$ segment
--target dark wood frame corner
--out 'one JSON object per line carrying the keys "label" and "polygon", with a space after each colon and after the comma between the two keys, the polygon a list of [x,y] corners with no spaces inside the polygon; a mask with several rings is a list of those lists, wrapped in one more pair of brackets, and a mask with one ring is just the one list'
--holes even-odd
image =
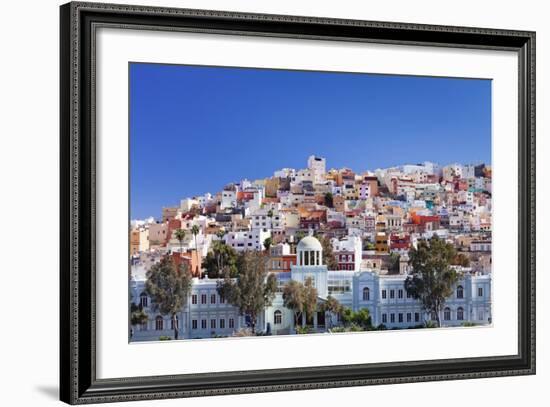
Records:
{"label": "dark wood frame corner", "polygon": [[[73,2],[60,7],[60,152],[61,156],[60,255],[61,262],[60,275],[60,390],[61,400],[73,404],[274,391],[486,377],[535,374],[535,33],[520,31],[289,16]],[[516,51],[519,56],[519,244],[519,354],[509,356],[429,361],[399,362],[360,365],[313,367],[168,376],[102,379],[96,379],[95,318],[95,73],[94,35],[96,27],[111,26],[136,29],[202,32],[340,41],[349,41]]]}

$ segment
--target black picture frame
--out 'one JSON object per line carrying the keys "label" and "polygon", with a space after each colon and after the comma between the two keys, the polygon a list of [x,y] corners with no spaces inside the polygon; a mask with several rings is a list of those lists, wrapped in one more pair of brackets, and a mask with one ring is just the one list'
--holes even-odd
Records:
{"label": "black picture frame", "polygon": [[[367,21],[181,9],[73,2],[60,6],[60,185],[60,235],[60,397],[63,402],[75,404],[291,390],[335,387],[534,374],[535,370],[535,32]],[[175,30],[260,36],[332,40],[515,51],[519,57],[519,166],[518,170],[519,190],[519,265],[519,301],[518,354],[506,356],[382,363],[361,365],[312,367],[219,373],[103,379],[96,379],[95,308],[96,299],[95,284],[95,83],[93,38],[97,27],[108,25],[134,29]]]}

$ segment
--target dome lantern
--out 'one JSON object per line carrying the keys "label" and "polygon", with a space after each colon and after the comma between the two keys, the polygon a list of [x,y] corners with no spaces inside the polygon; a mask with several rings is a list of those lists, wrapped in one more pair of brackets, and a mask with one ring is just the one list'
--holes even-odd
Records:
{"label": "dome lantern", "polygon": [[310,235],[301,239],[297,246],[297,261],[299,266],[318,266],[322,265],[322,246],[318,239]]}

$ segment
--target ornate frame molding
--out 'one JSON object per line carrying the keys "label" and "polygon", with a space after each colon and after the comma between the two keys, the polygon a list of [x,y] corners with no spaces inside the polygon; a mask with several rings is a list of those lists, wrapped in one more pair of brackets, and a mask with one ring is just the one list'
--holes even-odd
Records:
{"label": "ornate frame molding", "polygon": [[[60,6],[61,33],[60,44],[61,195],[60,288],[61,296],[60,319],[60,390],[61,400],[71,404],[77,404],[245,393],[326,388],[351,386],[535,374],[535,37],[535,32],[416,24],[217,11],[74,2]],[[433,361],[398,362],[362,365],[315,367],[188,375],[109,379],[96,379],[95,315],[95,28],[106,25],[130,29],[168,30],[280,37],[485,49],[512,50],[518,52],[520,62],[519,77],[519,275],[519,355]]]}

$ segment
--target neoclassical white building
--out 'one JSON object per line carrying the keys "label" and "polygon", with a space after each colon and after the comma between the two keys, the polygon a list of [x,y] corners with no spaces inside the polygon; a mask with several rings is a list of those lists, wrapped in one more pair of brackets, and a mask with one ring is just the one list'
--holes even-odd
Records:
{"label": "neoclassical white building", "polygon": [[[369,309],[373,326],[384,324],[388,329],[413,327],[423,324],[425,320],[434,317],[426,314],[419,302],[408,295],[404,287],[405,274],[384,275],[370,269],[329,271],[323,263],[323,249],[319,241],[313,236],[306,236],[297,245],[297,264],[292,266],[290,272],[278,273],[278,291],[271,306],[267,307],[257,322],[256,329],[273,335],[294,333],[294,312],[283,305],[282,290],[284,285],[292,279],[303,283],[310,277],[317,290],[319,304],[325,301],[329,295],[335,298],[344,306],[356,311],[362,308]],[[217,280],[195,279],[187,304],[178,315],[179,338],[206,338],[218,336],[231,336],[235,331],[248,326],[247,317],[240,315],[237,309],[224,301],[217,293]],[[457,284],[451,297],[447,299],[440,316],[442,326],[459,326],[467,322],[478,324],[491,324],[491,274],[466,274]],[[164,317],[153,313],[150,308],[150,300],[143,292],[145,281],[143,275],[133,277],[131,284],[131,294],[135,302],[140,301],[149,316],[149,320],[146,324],[132,328],[132,340],[157,340],[161,336],[173,336],[173,327],[169,316]],[[318,311],[313,317],[313,330],[323,333],[338,323],[337,318]]]}

